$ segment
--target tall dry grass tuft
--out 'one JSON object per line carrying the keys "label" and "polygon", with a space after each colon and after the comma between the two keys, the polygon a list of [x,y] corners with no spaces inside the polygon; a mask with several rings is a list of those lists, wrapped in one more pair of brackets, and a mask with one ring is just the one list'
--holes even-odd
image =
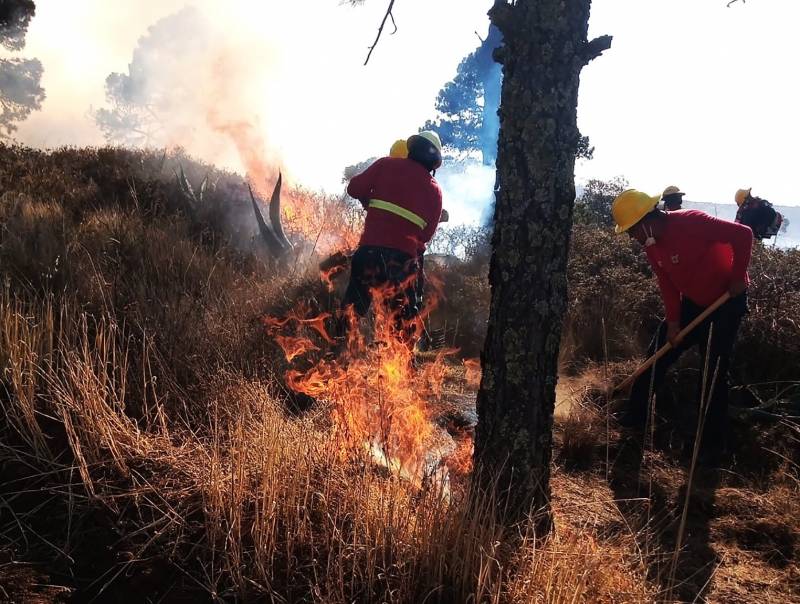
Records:
{"label": "tall dry grass tuft", "polygon": [[579,401],[574,404],[566,416],[559,421],[555,429],[559,436],[560,444],[558,452],[558,460],[571,470],[589,470],[595,466],[606,436],[604,419],[596,405],[588,401]]}
{"label": "tall dry grass tuft", "polygon": [[[0,147],[0,370],[0,465],[0,546],[41,561],[76,588],[77,599],[146,601],[171,586],[185,598],[203,601],[354,602],[648,602],[654,598],[644,567],[664,552],[637,554],[629,531],[581,523],[583,511],[558,518],[556,533],[546,540],[532,541],[527,527],[504,527],[490,493],[472,492],[468,484],[429,481],[419,489],[376,464],[370,454],[338,440],[330,411],[321,401],[303,413],[287,414],[282,364],[258,320],[267,310],[293,307],[300,296],[325,309],[336,303],[316,280],[314,249],[306,248],[280,273],[250,236],[250,206],[236,201],[242,180],[179,156],[112,150],[63,150],[49,154]],[[570,263],[571,295],[564,367],[582,371],[607,358],[613,364],[639,352],[659,306],[653,280],[630,244],[595,228],[577,227]],[[758,361],[739,366],[741,376],[767,375],[776,358],[787,375],[796,356],[796,254],[758,249],[752,292],[753,308],[742,338]],[[465,355],[478,354],[488,306],[486,232],[464,231],[441,248],[463,256],[431,260],[429,273],[443,282],[447,296],[434,319]],[[582,502],[609,432],[603,412],[590,405],[575,405],[561,426],[561,459],[588,472],[561,474],[577,484],[573,499]],[[211,171],[208,205],[197,217],[187,216],[170,170],[180,162],[193,183]],[[794,508],[787,502],[782,517],[789,518]]]}
{"label": "tall dry grass tuft", "polygon": [[602,540],[589,528],[580,531],[569,528],[549,541],[546,547],[540,549],[535,542],[526,540],[523,544],[519,556],[519,574],[511,581],[509,589],[509,601],[521,604],[531,602],[545,602],[553,604],[566,604],[576,602],[640,602],[651,601],[652,596],[643,585],[642,578],[626,570],[630,562],[625,553],[625,549],[606,540]]}
{"label": "tall dry grass tuft", "polygon": [[3,383],[8,397],[13,393],[16,404],[6,407],[5,419],[9,427],[34,456],[45,459],[49,457],[46,440],[37,419],[35,411],[36,405],[37,386],[40,380],[39,366],[53,355],[55,332],[55,310],[51,299],[42,304],[38,323],[25,313],[25,306],[18,298],[13,297],[7,282],[0,290],[0,365],[3,369]]}
{"label": "tall dry grass tuft", "polygon": [[[127,331],[107,317],[93,320],[73,306],[62,306],[56,316],[51,299],[24,303],[6,290],[2,299],[1,341],[8,342],[23,332],[27,345],[3,346],[4,412],[14,430],[17,446],[3,448],[3,462],[27,467],[33,475],[47,469],[54,489],[59,477],[77,471],[81,481],[71,485],[70,525],[100,509],[129,528],[116,545],[130,554],[88,592],[105,597],[114,590],[114,578],[151,564],[154,557],[174,564],[187,577],[185,589],[216,599],[299,601],[485,602],[522,601],[536,589],[539,602],[562,602],[567,592],[579,601],[595,601],[599,592],[610,600],[622,583],[599,587],[595,574],[605,553],[582,535],[537,545],[535,562],[513,551],[529,552],[533,544],[518,538],[498,521],[491,495],[461,491],[445,498],[443,484],[420,490],[376,467],[366,451],[347,450],[335,438],[325,408],[300,418],[288,416],[270,394],[272,386],[231,373],[215,375],[207,425],[179,423],[164,413],[161,387],[150,369],[160,365],[155,348],[147,347],[147,363],[131,366]],[[133,418],[125,405],[132,379],[148,384],[147,414]],[[594,568],[578,573],[574,561],[598,557]],[[22,451],[27,445],[40,447],[33,457]]]}

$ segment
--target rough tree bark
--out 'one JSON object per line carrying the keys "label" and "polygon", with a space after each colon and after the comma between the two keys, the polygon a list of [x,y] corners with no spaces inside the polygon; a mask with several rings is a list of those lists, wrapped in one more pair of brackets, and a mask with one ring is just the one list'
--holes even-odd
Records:
{"label": "rough tree bark", "polygon": [[499,510],[507,510],[509,522],[523,521],[530,512],[537,512],[537,532],[550,530],[549,487],[553,415],[561,330],[567,303],[566,271],[574,201],[574,162],[580,134],[576,122],[580,70],[611,44],[608,35],[588,42],[587,35],[591,0],[517,0],[512,4],[497,0],[488,15],[504,36],[505,45],[495,51],[495,58],[503,67],[493,244],[493,254],[490,267],[491,302],[488,331],[482,355],[483,375],[477,401],[478,417],[475,456],[477,476],[484,486],[498,486]]}

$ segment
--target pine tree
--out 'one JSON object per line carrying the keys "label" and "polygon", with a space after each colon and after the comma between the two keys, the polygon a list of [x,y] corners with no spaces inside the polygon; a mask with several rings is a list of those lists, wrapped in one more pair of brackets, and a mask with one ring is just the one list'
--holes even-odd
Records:
{"label": "pine tree", "polygon": [[[43,71],[41,62],[36,59],[13,59],[0,59],[0,139],[9,138],[17,129],[17,123],[25,120],[32,111],[40,109],[46,95],[40,84]],[[29,24],[35,13],[35,3],[31,0],[0,0],[0,46],[15,52],[23,49]]]}
{"label": "pine tree", "polygon": [[458,151],[466,152],[474,150],[480,151],[484,165],[491,165],[495,162],[499,127],[498,109],[501,80],[501,68],[492,58],[492,52],[502,44],[502,36],[496,27],[490,26],[488,34],[477,49],[462,60],[457,69],[456,76],[441,89],[436,100],[437,118],[426,123],[423,129],[433,129],[438,132],[444,145]]}

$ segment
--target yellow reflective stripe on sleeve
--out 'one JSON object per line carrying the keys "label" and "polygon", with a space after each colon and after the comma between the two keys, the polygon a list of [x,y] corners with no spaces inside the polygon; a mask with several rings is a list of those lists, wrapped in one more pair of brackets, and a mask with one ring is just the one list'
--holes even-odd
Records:
{"label": "yellow reflective stripe on sleeve", "polygon": [[393,203],[376,199],[372,199],[369,203],[369,207],[379,209],[390,212],[409,221],[421,229],[425,229],[428,223],[421,217],[405,208]]}

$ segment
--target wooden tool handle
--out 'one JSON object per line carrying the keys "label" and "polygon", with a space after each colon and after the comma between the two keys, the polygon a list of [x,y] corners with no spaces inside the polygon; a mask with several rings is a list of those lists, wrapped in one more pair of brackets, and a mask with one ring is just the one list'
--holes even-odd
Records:
{"label": "wooden tool handle", "polygon": [[[630,387],[636,379],[651,367],[669,351],[673,346],[668,342],[650,357],[629,377],[614,388],[615,391],[624,390]],[[678,333],[677,340],[680,341],[694,329],[712,313],[731,298],[730,293],[726,292]]]}

